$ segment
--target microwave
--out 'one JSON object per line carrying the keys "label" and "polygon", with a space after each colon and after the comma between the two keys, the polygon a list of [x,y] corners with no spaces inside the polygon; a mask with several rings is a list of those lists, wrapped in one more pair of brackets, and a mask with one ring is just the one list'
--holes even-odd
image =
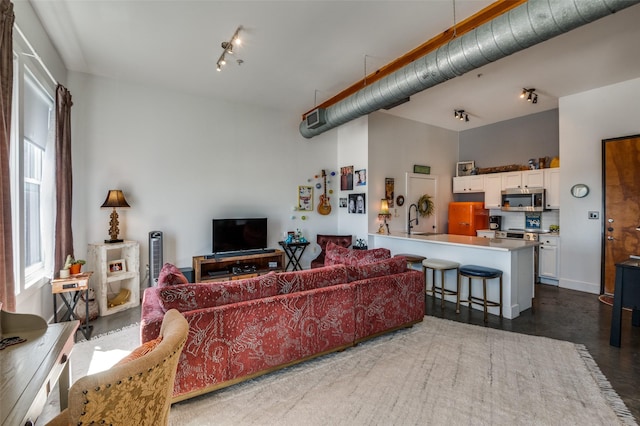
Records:
{"label": "microwave", "polygon": [[501,191],[501,211],[523,211],[527,212],[532,211],[541,211],[545,210],[545,188],[515,188]]}

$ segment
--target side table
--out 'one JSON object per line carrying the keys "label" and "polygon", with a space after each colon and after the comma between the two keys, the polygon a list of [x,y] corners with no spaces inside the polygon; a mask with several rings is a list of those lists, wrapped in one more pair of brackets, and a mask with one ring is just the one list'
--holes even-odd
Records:
{"label": "side table", "polygon": [[68,310],[66,314],[61,319],[61,321],[80,320],[74,311],[77,304],[84,292],[86,310],[84,324],[81,320],[78,328],[83,334],[86,339],[89,340],[92,332],[93,326],[89,324],[89,296],[88,292],[89,288],[88,283],[93,271],[72,275],[67,278],[58,278],[51,281],[52,288],[54,315],[54,322],[58,323],[57,297],[59,296]]}
{"label": "side table", "polygon": [[640,326],[640,261],[633,259],[616,264],[614,299],[612,311],[610,338],[610,346],[621,347],[621,332],[622,308],[627,307],[632,309],[632,325],[637,327]]}
{"label": "side table", "polygon": [[306,248],[310,243],[308,242],[287,243],[283,241],[278,242],[282,247],[288,259],[287,263],[283,271],[288,271],[289,266],[292,266],[292,271],[301,270],[300,260]]}

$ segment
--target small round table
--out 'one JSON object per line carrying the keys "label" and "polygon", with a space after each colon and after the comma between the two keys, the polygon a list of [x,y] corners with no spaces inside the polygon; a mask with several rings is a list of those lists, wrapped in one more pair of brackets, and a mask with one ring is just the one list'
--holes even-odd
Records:
{"label": "small round table", "polygon": [[308,242],[299,242],[287,243],[281,240],[278,245],[282,246],[285,253],[288,259],[288,261],[284,269],[286,272],[291,265],[292,267],[291,271],[302,270],[302,266],[300,264],[300,260],[306,248],[310,243]]}

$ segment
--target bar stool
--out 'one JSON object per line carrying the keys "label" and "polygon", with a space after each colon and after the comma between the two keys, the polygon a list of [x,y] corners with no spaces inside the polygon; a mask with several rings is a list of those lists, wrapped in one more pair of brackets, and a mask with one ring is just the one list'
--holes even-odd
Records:
{"label": "bar stool", "polygon": [[[441,308],[444,309],[445,295],[458,295],[460,290],[458,276],[458,272],[460,265],[459,263],[442,259],[430,258],[422,261],[425,283],[425,293],[430,293],[434,295],[439,292],[441,296]],[[456,277],[457,285],[455,291],[444,288],[445,282],[445,272],[451,270],[456,270]],[[428,270],[431,270],[432,286],[431,290],[427,289],[427,274]],[[440,287],[436,286],[436,277],[435,270],[440,271]]]}
{"label": "bar stool", "polygon": [[410,254],[398,254],[393,257],[397,257],[401,256],[406,258],[407,263],[407,267],[410,269],[414,269],[414,265],[417,264],[421,264],[426,257],[418,255]]}
{"label": "bar stool", "polygon": [[[475,265],[462,265],[459,270],[459,291],[457,299],[456,313],[460,313],[460,292],[462,284],[462,277],[467,277],[469,284],[468,289],[469,291],[467,300],[461,301],[469,304],[467,305],[471,307],[473,303],[478,304],[482,304],[484,308],[484,322],[488,322],[488,307],[500,307],[500,319],[503,316],[502,311],[503,298],[502,277],[503,272],[497,269]],[[487,300],[487,280],[499,278],[499,286],[500,302]],[[483,298],[472,296],[472,285],[473,279],[481,279],[483,286]]]}

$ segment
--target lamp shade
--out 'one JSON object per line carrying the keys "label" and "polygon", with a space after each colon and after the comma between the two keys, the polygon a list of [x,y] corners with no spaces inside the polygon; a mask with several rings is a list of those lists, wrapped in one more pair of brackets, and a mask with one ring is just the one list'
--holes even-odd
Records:
{"label": "lamp shade", "polygon": [[389,215],[389,207],[388,200],[386,199],[381,199],[380,209],[379,214],[382,215]]}
{"label": "lamp shade", "polygon": [[101,207],[130,207],[125,198],[121,190],[109,190],[108,194],[104,202]]}

